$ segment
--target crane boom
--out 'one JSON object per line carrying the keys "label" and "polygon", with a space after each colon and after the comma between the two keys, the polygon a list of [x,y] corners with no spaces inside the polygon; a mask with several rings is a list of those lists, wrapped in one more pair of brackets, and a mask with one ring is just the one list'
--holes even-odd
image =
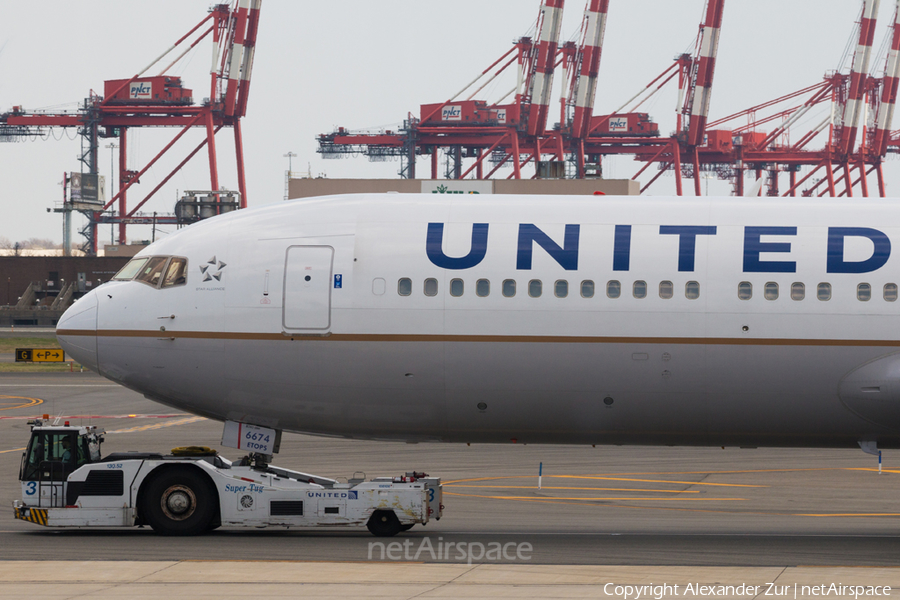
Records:
{"label": "crane boom", "polygon": [[898,92],[898,83],[900,83],[900,0],[896,0],[896,5],[893,21],[891,25],[891,45],[886,64],[881,92],[881,101],[876,118],[876,127],[870,153],[879,156],[884,156],[890,141],[890,130]]}
{"label": "crane boom", "polygon": [[697,146],[702,144],[709,112],[711,94],[723,14],[724,0],[708,0],[701,36],[696,58],[692,84],[684,105],[683,114],[689,118],[686,142],[688,146]]}
{"label": "crane boom", "polygon": [[851,152],[854,144],[863,107],[865,90],[869,67],[880,0],[863,0],[859,37],[851,68],[850,85],[843,113],[841,130],[837,145],[840,155],[846,155]]}
{"label": "crane boom", "polygon": [[239,85],[236,109],[235,114],[241,117],[245,116],[249,92],[250,81],[252,69],[259,22],[259,13],[262,0],[251,0],[248,13],[247,30],[243,46],[244,46],[243,59],[241,69],[241,80]]}
{"label": "crane boom", "polygon": [[588,4],[585,10],[583,34],[582,41],[577,59],[577,72],[573,91],[574,99],[574,110],[571,131],[573,138],[585,138],[590,130],[590,124],[596,91],[597,80],[607,19],[609,0],[588,0]]}
{"label": "crane boom", "polygon": [[528,101],[530,108],[527,126],[527,134],[533,136],[541,134],[545,129],[551,101],[552,84],[564,5],[564,0],[543,0],[541,6],[536,39],[532,52],[535,57],[527,86]]}

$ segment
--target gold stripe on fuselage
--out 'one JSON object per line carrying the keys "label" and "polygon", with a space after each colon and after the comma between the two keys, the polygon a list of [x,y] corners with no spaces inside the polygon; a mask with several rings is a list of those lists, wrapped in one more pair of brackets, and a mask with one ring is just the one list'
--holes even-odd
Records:
{"label": "gold stripe on fuselage", "polygon": [[327,333],[315,335],[270,333],[179,331],[128,330],[57,330],[57,336],[89,336],[121,338],[148,338],[283,341],[301,340],[308,341],[352,342],[449,342],[482,343],[631,344],[787,346],[881,347],[900,347],[900,340],[809,339],[765,338],[662,337],[634,337],[507,335],[435,335],[381,334],[343,334]]}

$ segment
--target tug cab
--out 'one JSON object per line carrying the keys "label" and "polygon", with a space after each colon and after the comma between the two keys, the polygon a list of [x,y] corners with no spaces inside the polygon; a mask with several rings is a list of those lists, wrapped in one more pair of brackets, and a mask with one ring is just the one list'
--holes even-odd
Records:
{"label": "tug cab", "polygon": [[[65,507],[67,477],[83,465],[101,461],[100,446],[103,440],[102,435],[105,431],[93,426],[70,426],[68,421],[62,426],[44,426],[44,420],[36,420],[28,422],[32,427],[31,436],[21,462],[19,478],[22,484],[23,498],[33,501],[36,506],[45,507]],[[44,419],[49,419],[48,415],[44,415]]]}

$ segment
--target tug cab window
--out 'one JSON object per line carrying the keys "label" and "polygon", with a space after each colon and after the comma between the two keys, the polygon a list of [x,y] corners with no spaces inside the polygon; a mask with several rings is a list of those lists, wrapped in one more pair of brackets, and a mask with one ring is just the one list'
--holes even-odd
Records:
{"label": "tug cab window", "polygon": [[71,431],[60,432],[46,431],[40,431],[32,437],[26,450],[20,479],[24,481],[64,481],[68,475],[78,467],[86,463],[89,455],[84,447],[78,444],[79,440],[76,434]]}

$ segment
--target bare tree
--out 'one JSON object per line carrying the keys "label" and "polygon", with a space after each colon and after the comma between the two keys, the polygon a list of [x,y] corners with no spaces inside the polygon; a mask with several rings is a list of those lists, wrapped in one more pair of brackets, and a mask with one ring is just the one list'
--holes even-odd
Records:
{"label": "bare tree", "polygon": [[61,247],[61,244],[58,244],[52,240],[48,239],[34,238],[29,238],[18,243],[21,249],[56,249]]}

